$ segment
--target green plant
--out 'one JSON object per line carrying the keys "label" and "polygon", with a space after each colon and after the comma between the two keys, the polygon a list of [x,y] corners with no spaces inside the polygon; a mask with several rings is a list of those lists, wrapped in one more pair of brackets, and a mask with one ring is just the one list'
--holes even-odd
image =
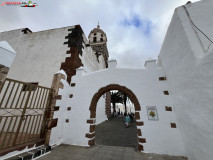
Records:
{"label": "green plant", "polygon": [[154,111],[150,111],[149,114],[150,116],[155,117],[156,115]]}

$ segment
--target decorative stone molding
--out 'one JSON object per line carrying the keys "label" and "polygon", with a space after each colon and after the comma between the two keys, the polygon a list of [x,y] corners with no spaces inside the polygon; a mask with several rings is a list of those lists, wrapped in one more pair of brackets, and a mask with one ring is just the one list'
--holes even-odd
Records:
{"label": "decorative stone molding", "polygon": [[76,84],[75,83],[71,83],[71,87],[74,87]]}
{"label": "decorative stone molding", "polygon": [[142,136],[142,134],[141,129],[137,129],[137,134],[138,136]]}
{"label": "decorative stone molding", "polygon": [[95,145],[95,138],[93,138],[93,139],[88,141],[88,145],[93,146]]}
{"label": "decorative stone molding", "polygon": [[146,139],[144,138],[138,138],[140,143],[146,143]]}
{"label": "decorative stone molding", "polygon": [[71,81],[72,76],[76,75],[76,69],[82,66],[83,66],[81,59],[79,57],[79,53],[82,57],[83,52],[82,52],[84,40],[83,39],[83,32],[80,26],[81,25],[76,25],[75,28],[69,29],[67,30],[72,32],[68,34],[69,35],[64,38],[68,40],[63,44],[67,44],[70,49],[65,53],[70,54],[70,57],[67,57],[65,60],[65,62],[61,63],[61,65],[60,69],[62,69],[66,72],[67,76],[67,82],[70,83]]}
{"label": "decorative stone molding", "polygon": [[95,125],[90,125],[90,131],[88,132],[92,133],[95,132]]}
{"label": "decorative stone molding", "polygon": [[169,91],[164,91],[162,92],[166,95],[169,95]]}
{"label": "decorative stone molding", "polygon": [[87,120],[87,123],[92,124],[96,123],[95,122],[95,120],[91,119]]}
{"label": "decorative stone molding", "polygon": [[168,79],[165,77],[159,77],[159,81],[163,81]]}
{"label": "decorative stone molding", "polygon": [[136,125],[139,126],[143,126],[144,124],[144,122],[142,121],[136,121]]}
{"label": "decorative stone molding", "polygon": [[172,129],[173,128],[177,128],[176,123],[170,123]]}
{"label": "decorative stone molding", "polygon": [[172,107],[166,106],[165,105],[165,110],[168,111],[172,111]]}
{"label": "decorative stone molding", "polygon": [[58,111],[60,107],[59,106],[55,106],[54,109],[54,111]]}
{"label": "decorative stone molding", "polygon": [[87,133],[85,136],[85,137],[90,138],[94,138],[95,136],[95,132],[91,134]]}
{"label": "decorative stone molding", "polygon": [[111,96],[110,92],[108,92],[106,93],[105,106],[105,114],[109,117],[111,114]]}
{"label": "decorative stone molding", "polygon": [[140,115],[139,112],[135,112],[135,119],[138,120],[140,119]]}
{"label": "decorative stone molding", "polygon": [[57,126],[58,119],[53,119],[54,111],[60,108],[56,106],[56,102],[57,100],[61,100],[62,98],[62,96],[57,94],[59,93],[59,88],[63,89],[63,84],[61,83],[61,79],[64,79],[65,81],[65,75],[61,74],[62,73],[58,73],[54,75],[51,88],[52,90],[50,103],[50,107],[47,108],[46,119],[47,117],[47,127],[48,125],[46,132],[45,144],[48,145],[49,145],[49,143],[51,131],[52,128]]}

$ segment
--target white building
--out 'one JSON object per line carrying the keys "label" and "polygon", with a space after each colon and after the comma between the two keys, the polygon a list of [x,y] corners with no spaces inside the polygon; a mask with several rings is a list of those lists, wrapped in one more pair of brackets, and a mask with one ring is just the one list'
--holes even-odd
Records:
{"label": "white building", "polygon": [[[99,102],[100,97],[111,90],[120,90],[125,92],[134,104],[137,127],[137,131],[139,150],[146,152],[153,153],[187,156],[191,160],[212,160],[213,136],[212,137],[213,126],[213,118],[212,114],[213,98],[212,100],[213,90],[213,31],[212,33],[213,21],[210,15],[213,15],[213,2],[210,0],[205,0],[195,3],[189,3],[176,9],[173,16],[163,43],[158,59],[145,61],[145,69],[118,69],[116,60],[106,61],[108,56],[105,43],[107,40],[103,31],[98,27],[90,33],[88,43],[86,39],[79,46],[83,51],[87,49],[93,51],[93,59],[87,58],[80,54],[79,57],[84,63],[80,68],[76,67],[76,75],[66,72],[67,76],[72,75],[72,79],[71,84],[75,84],[75,87],[70,86],[69,80],[64,77],[59,80],[63,87],[60,88],[58,93],[62,98],[55,103],[60,109],[54,112],[53,118],[58,120],[57,126],[52,128],[50,138],[50,145],[63,144],[79,145],[84,146],[91,146],[95,144],[95,125],[105,120],[104,107],[98,108],[104,105],[103,99]],[[11,36],[5,33],[0,34],[1,39],[12,43]],[[54,74],[56,70],[60,68],[61,61],[54,66],[56,68],[49,73]],[[67,52],[65,48],[61,46],[61,48],[54,48],[54,50]],[[68,33],[62,29],[54,30],[55,37],[58,31]],[[31,51],[32,46],[25,46],[34,54],[35,49]],[[18,55],[17,47],[18,41],[14,48]],[[14,59],[14,66],[18,67],[19,62],[15,63]],[[32,33],[24,34],[29,37],[24,40],[28,39]],[[53,37],[54,43],[57,43],[57,38]],[[50,84],[40,81],[44,86]],[[36,76],[28,81],[37,80]],[[28,58],[33,61],[33,54]],[[66,54],[59,56],[62,60]],[[14,32],[18,35],[24,33],[18,32]],[[52,51],[50,46],[47,50],[50,54],[49,50]],[[22,76],[15,75],[22,80]],[[151,110],[155,115],[151,116]],[[16,73],[11,72],[8,76]],[[96,114],[100,116],[102,112],[102,116],[96,117]],[[103,48],[105,52],[100,52]],[[53,60],[57,61],[57,57]],[[40,67],[39,72],[43,68]]]}

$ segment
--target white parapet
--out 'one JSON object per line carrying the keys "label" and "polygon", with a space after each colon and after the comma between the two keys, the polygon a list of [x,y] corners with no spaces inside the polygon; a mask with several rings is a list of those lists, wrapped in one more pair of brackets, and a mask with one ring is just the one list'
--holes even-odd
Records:
{"label": "white parapet", "polygon": [[113,59],[112,59],[108,61],[108,68],[111,69],[115,69],[117,65],[117,60]]}
{"label": "white parapet", "polygon": [[77,76],[82,75],[84,75],[86,72],[84,68],[82,67],[78,67],[80,68],[76,69],[76,74]]}
{"label": "white parapet", "polygon": [[156,61],[158,60],[155,59],[152,59],[145,61],[145,65],[144,63],[145,68],[150,69],[156,69],[157,67],[158,66]]}

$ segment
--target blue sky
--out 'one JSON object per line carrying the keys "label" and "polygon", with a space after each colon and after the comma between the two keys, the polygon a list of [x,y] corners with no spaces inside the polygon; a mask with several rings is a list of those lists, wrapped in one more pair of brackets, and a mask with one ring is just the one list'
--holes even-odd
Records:
{"label": "blue sky", "polygon": [[152,23],[151,21],[147,19],[143,19],[141,20],[139,15],[134,14],[134,15],[131,16],[130,19],[124,18],[126,19],[121,20],[120,24],[122,28],[123,27],[127,27],[125,28],[133,27],[137,28],[140,33],[140,31],[145,35],[143,36],[147,36],[147,38],[149,37],[152,30]]}
{"label": "blue sky", "polygon": [[[37,2],[38,6],[34,8],[10,7],[0,6],[0,32],[5,31],[28,27],[34,32],[44,30],[80,24],[87,37],[92,29],[97,26],[99,20],[101,28],[106,32],[108,41],[108,47],[110,58],[117,59],[119,67],[132,68],[143,68],[145,60],[149,58],[157,59],[167,29],[172,17],[174,10],[178,7],[187,3],[188,0],[165,0],[161,1],[157,0],[101,0],[71,0],[57,1],[47,0],[43,1],[33,0],[33,2]],[[0,4],[6,0],[0,0]],[[199,0],[190,0],[194,2]]]}

